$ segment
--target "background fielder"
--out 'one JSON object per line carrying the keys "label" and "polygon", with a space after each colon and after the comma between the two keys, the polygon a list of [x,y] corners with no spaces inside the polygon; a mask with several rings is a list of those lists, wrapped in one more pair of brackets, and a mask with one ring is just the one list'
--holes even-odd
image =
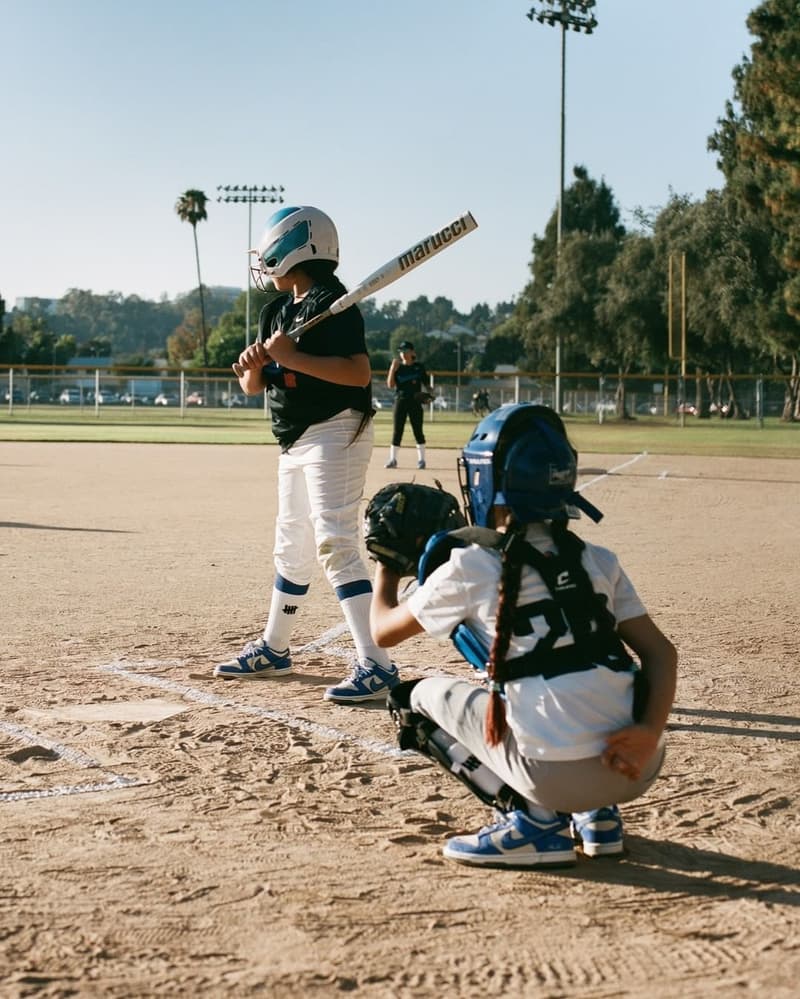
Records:
{"label": "background fielder", "polygon": [[425,449],[426,440],[423,428],[423,404],[432,398],[428,390],[429,384],[428,375],[422,363],[418,361],[413,343],[407,340],[400,343],[397,357],[392,360],[387,378],[387,386],[396,392],[393,410],[393,434],[386,468],[397,468],[397,452],[401,445],[406,419],[410,421],[417,448],[417,468],[422,469],[426,468]]}

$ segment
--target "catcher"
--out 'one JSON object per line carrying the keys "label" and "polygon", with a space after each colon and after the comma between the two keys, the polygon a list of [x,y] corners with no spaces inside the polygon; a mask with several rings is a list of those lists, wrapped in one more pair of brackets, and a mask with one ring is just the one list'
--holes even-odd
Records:
{"label": "catcher", "polygon": [[393,434],[386,468],[397,468],[397,452],[401,445],[406,419],[410,420],[417,448],[418,469],[426,468],[425,453],[426,440],[423,429],[423,405],[433,399],[432,395],[428,392],[429,378],[423,365],[417,359],[413,343],[406,340],[399,345],[398,356],[392,360],[387,378],[387,386],[396,392],[393,413]]}
{"label": "catcher", "polygon": [[478,425],[458,464],[470,528],[433,535],[419,561],[419,586],[402,605],[397,599],[401,571],[412,560],[406,553],[398,561],[384,554],[392,547],[393,535],[367,540],[377,564],[371,618],[372,635],[381,647],[391,647],[424,631],[439,639],[451,638],[459,651],[486,678],[484,686],[445,676],[398,683],[388,696],[401,747],[425,752],[464,782],[481,800],[495,807],[495,821],[475,834],[452,837],[443,848],[445,857],[471,865],[542,867],[574,864],[576,840],[588,856],[622,853],[622,823],[616,803],[632,800],[646,792],[658,776],[664,757],[664,730],[675,692],[677,652],[652,620],[613,552],[579,539],[568,527],[580,508],[596,521],[603,515],[575,491],[577,459],[558,416],[545,406],[511,404],[494,411]]}

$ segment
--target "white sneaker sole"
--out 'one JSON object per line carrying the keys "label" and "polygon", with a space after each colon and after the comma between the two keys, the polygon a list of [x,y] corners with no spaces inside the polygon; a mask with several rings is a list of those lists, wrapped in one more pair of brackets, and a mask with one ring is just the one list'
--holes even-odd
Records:
{"label": "white sneaker sole", "polygon": [[374,701],[381,701],[386,700],[389,692],[388,689],[382,692],[376,692],[369,694],[357,694],[349,695],[332,693],[329,689],[324,692],[323,699],[337,703],[360,703]]}
{"label": "white sneaker sole", "polygon": [[573,866],[576,862],[575,850],[554,851],[546,854],[532,855],[518,855],[514,853],[491,855],[481,855],[464,853],[460,851],[449,849],[447,844],[442,849],[443,856],[459,863],[471,866],[493,867],[542,868]]}
{"label": "white sneaker sole", "polygon": [[223,671],[220,667],[216,667],[213,672],[214,677],[229,680],[246,680],[275,679],[293,673],[293,666],[276,670],[271,667],[257,671],[247,672],[231,672]]}
{"label": "white sneaker sole", "polygon": [[624,852],[624,845],[622,841],[606,844],[593,844],[579,843],[580,847],[584,855],[590,857],[620,855]]}

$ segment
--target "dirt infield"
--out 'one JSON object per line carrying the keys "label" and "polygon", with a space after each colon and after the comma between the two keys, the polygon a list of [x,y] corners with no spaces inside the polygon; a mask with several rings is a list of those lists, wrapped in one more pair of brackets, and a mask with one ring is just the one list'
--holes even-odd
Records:
{"label": "dirt infield", "polygon": [[[649,795],[625,808],[627,854],[622,860],[585,859],[566,872],[478,871],[446,862],[438,852],[445,837],[483,825],[488,812],[457,783],[420,757],[397,753],[385,709],[331,706],[320,698],[325,686],[348,673],[349,646],[335,599],[320,575],[296,629],[294,676],[233,686],[211,678],[211,666],[260,632],[269,594],[277,450],[273,447],[0,443],[0,572],[2,576],[2,694],[0,722],[0,996],[187,996],[541,997],[796,996],[800,972],[798,763],[800,702],[797,582],[800,547],[800,461],[583,455],[580,483],[607,518],[598,526],[581,521],[579,534],[617,549],[655,618],[680,649],[679,683],[665,771]],[[427,471],[412,471],[409,447],[397,471],[386,472],[376,449],[367,485],[370,493],[393,477],[455,486],[455,452],[429,451]],[[467,670],[451,646],[421,637],[398,650],[405,677]]]}

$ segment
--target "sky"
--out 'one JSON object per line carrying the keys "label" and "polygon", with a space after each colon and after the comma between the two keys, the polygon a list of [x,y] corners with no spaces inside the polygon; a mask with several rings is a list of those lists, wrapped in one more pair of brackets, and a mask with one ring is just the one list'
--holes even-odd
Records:
{"label": "sky", "polygon": [[[154,0],[0,0],[3,84],[0,88],[0,292],[9,310],[20,297],[59,298],[72,288],[153,299],[172,298],[198,286],[192,229],[175,214],[175,201],[188,188],[206,192],[208,217],[197,229],[203,284],[246,287],[249,245],[254,245],[275,205],[218,203],[219,185],[283,186],[285,204],[314,204],[335,219],[341,241],[340,277],[349,287],[467,210],[480,228],[375,296],[377,303],[443,295],[460,311],[514,300],[529,280],[532,238],[542,233],[558,201],[560,155],[561,31],[525,17],[546,4],[521,0]],[[568,32],[566,39],[565,169],[567,187],[577,163],[611,187],[624,224],[634,229],[633,211],[664,206],[673,192],[699,199],[724,181],[706,144],[733,93],[732,69],[751,51],[746,19],[758,0],[597,0],[595,33]]]}

